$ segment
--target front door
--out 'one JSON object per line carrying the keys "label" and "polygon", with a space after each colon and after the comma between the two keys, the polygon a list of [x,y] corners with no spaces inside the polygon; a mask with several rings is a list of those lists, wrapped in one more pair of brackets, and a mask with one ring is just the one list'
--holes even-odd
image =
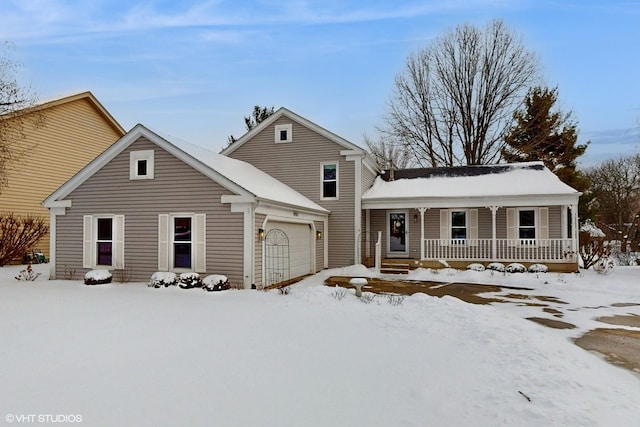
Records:
{"label": "front door", "polygon": [[388,212],[387,220],[388,224],[387,229],[389,238],[388,239],[388,257],[407,257],[409,252],[407,212],[403,211],[397,212]]}

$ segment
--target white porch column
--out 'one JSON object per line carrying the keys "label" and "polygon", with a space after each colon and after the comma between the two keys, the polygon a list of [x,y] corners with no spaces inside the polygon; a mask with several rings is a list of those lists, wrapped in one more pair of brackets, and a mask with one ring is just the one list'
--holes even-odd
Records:
{"label": "white porch column", "polygon": [[497,206],[490,206],[489,209],[491,210],[492,216],[492,259],[495,260],[497,259],[497,240],[496,232],[497,228],[496,223],[497,210],[500,208]]}
{"label": "white porch column", "polygon": [[579,234],[578,211],[578,206],[579,205],[575,204],[570,206],[572,221],[572,249],[577,255],[579,248]]}
{"label": "white porch column", "polygon": [[421,260],[425,258],[425,246],[424,242],[425,238],[425,222],[424,217],[425,213],[428,208],[424,207],[419,207],[421,208],[416,208],[419,210],[420,214],[421,229],[420,250],[420,258]]}

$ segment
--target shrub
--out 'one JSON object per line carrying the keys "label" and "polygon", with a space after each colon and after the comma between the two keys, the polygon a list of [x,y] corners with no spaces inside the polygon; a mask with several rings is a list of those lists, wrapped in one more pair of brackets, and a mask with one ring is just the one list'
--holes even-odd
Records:
{"label": "shrub", "polygon": [[593,267],[596,272],[600,274],[608,274],[612,271],[615,266],[615,262],[612,258],[608,257],[601,257],[594,263]]}
{"label": "shrub", "polygon": [[203,289],[207,291],[218,291],[230,289],[230,285],[227,277],[223,275],[209,275],[204,278],[202,283]]}
{"label": "shrub", "polygon": [[504,264],[497,262],[492,262],[485,268],[488,270],[490,270],[500,272],[505,272],[505,268]]}
{"label": "shrub", "polygon": [[35,273],[32,268],[31,264],[28,264],[26,268],[20,271],[20,273],[15,278],[19,281],[34,281],[42,274],[40,273]]}
{"label": "shrub", "polygon": [[84,279],[84,285],[95,285],[111,283],[112,279],[112,274],[107,270],[91,270],[85,274]]}
{"label": "shrub", "polygon": [[0,266],[3,266],[15,259],[20,258],[27,252],[43,237],[48,233],[49,228],[44,219],[35,215],[19,216],[9,213],[2,213],[0,216]]}
{"label": "shrub", "polygon": [[540,264],[532,264],[528,269],[529,272],[532,273],[546,273],[548,272],[548,268],[546,265]]}
{"label": "shrub", "polygon": [[473,263],[471,264],[467,265],[466,269],[469,270],[476,271],[480,272],[485,270],[485,266],[479,263]]}
{"label": "shrub", "polygon": [[336,288],[332,293],[332,295],[335,299],[339,301],[345,298],[346,298],[347,294],[348,294],[347,290],[343,288]]}
{"label": "shrub", "polygon": [[178,286],[183,289],[188,289],[198,287],[202,287],[202,281],[198,273],[192,272],[188,272],[184,273],[180,273],[179,280]]}
{"label": "shrub", "polygon": [[150,287],[156,288],[173,286],[177,285],[178,281],[176,274],[172,272],[155,272],[151,277],[150,281],[148,285]]}
{"label": "shrub", "polygon": [[506,272],[511,273],[523,273],[527,271],[526,267],[522,264],[518,263],[510,263],[505,269]]}

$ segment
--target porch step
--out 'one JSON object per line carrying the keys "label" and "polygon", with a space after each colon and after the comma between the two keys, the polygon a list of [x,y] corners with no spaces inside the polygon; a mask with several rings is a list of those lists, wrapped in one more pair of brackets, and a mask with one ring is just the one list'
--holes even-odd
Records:
{"label": "porch step", "polygon": [[382,262],[380,272],[384,274],[408,274],[410,270],[410,265],[403,263],[386,263]]}

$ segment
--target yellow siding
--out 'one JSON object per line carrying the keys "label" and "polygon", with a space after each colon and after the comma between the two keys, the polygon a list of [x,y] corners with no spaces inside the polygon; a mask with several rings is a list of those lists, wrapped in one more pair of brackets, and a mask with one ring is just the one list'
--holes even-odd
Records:
{"label": "yellow siding", "polygon": [[[0,190],[0,212],[13,212],[20,215],[33,214],[44,216],[48,224],[49,219],[48,210],[41,205],[42,201],[108,147],[121,137],[122,133],[115,129],[87,98],[81,98],[45,109],[46,125],[38,129],[27,129],[27,139],[21,143],[21,148],[30,148],[27,154],[18,161],[8,173],[8,185]],[[49,256],[49,236],[36,245]]]}

